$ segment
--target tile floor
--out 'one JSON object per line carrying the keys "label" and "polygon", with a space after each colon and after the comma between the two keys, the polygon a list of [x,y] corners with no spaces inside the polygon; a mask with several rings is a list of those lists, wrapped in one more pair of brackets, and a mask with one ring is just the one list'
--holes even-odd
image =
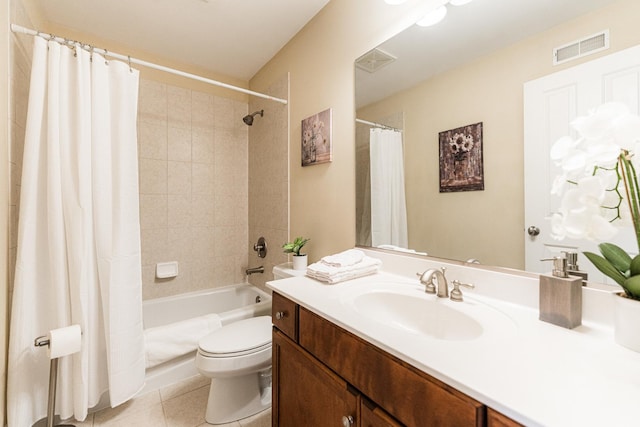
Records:
{"label": "tile floor", "polygon": [[[181,382],[135,398],[128,402],[115,408],[109,408],[90,414],[84,422],[69,421],[77,427],[210,427],[204,419],[209,389],[209,379],[199,375]],[[271,411],[270,409],[254,416],[236,422],[222,425],[218,427],[271,427]]]}

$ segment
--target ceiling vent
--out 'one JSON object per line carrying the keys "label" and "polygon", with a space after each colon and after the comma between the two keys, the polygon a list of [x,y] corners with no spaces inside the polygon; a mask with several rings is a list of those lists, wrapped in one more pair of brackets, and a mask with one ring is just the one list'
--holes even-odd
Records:
{"label": "ceiling vent", "polygon": [[553,49],[553,65],[557,65],[565,62],[598,52],[609,48],[609,30],[605,30],[598,33],[570,43]]}
{"label": "ceiling vent", "polygon": [[370,73],[374,73],[383,67],[395,61],[397,58],[377,48],[375,48],[370,51],[366,53],[356,60],[356,66],[361,69]]}

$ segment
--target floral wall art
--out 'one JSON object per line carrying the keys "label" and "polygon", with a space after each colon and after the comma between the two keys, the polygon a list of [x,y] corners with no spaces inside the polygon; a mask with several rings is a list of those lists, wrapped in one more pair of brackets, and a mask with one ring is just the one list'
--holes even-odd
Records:
{"label": "floral wall art", "polygon": [[331,121],[332,116],[331,109],[328,109],[302,120],[301,126],[302,132],[301,150],[302,166],[306,166],[328,162],[332,162]]}
{"label": "floral wall art", "polygon": [[439,133],[439,159],[440,181],[440,192],[451,192],[484,190],[483,153],[483,123],[481,122],[445,131]]}

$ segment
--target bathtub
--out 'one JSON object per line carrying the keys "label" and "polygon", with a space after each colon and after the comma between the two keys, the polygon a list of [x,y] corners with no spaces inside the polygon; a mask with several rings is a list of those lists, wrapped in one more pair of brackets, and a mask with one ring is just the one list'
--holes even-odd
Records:
{"label": "bathtub", "polygon": [[[180,321],[213,313],[220,315],[222,326],[246,318],[271,314],[271,295],[250,284],[239,284],[229,286],[143,301],[143,320],[145,329],[169,324]],[[195,351],[153,367],[146,370],[145,385],[139,394],[152,391],[194,376],[198,374],[194,361]]]}

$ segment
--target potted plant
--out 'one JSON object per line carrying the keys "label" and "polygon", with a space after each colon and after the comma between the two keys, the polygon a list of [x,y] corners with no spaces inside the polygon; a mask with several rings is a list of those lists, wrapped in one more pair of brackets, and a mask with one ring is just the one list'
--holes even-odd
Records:
{"label": "potted plant", "polygon": [[[563,173],[556,179],[552,192],[562,196],[560,210],[552,215],[552,235],[559,240],[565,237],[605,241],[612,238],[619,229],[615,224],[633,224],[634,239],[640,254],[640,188],[636,172],[636,164],[640,159],[634,158],[634,150],[640,142],[640,117],[631,113],[625,105],[617,103],[608,103],[602,105],[586,116],[580,117],[571,123],[579,138],[564,137],[557,141],[551,149],[551,156],[562,169]],[[627,251],[611,243],[601,243],[598,247],[601,254],[583,252],[597,269],[620,285],[624,291],[615,295],[614,325],[616,342],[640,353],[640,337],[637,327],[640,323],[640,255],[631,256]]]}
{"label": "potted plant", "polygon": [[301,254],[300,251],[302,248],[310,239],[301,237],[296,237],[293,242],[285,243],[282,247],[284,253],[293,253],[293,270],[305,270],[307,266],[307,254]]}

